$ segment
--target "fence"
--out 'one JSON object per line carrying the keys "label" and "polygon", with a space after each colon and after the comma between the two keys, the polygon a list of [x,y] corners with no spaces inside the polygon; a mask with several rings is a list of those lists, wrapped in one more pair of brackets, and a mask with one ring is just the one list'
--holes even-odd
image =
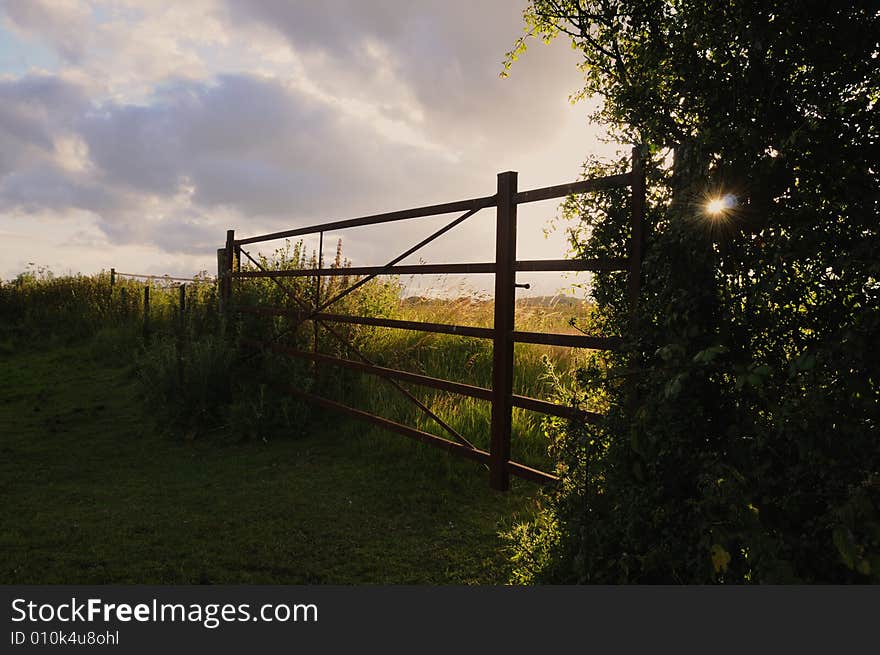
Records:
{"label": "fence", "polygon": [[[511,475],[541,483],[556,483],[558,477],[511,460],[512,408],[516,407],[555,416],[594,421],[598,414],[513,393],[514,343],[525,343],[613,350],[621,347],[619,337],[578,335],[516,331],[514,327],[516,272],[621,271],[628,272],[628,293],[633,322],[639,294],[644,230],[645,177],[639,148],[632,149],[632,169],[627,173],[518,192],[516,172],[498,173],[495,195],[351,219],[237,239],[233,230],[228,230],[225,248],[218,250],[218,277],[223,310],[230,312],[293,317],[297,327],[311,320],[317,333],[319,325],[358,356],[358,361],[317,353],[317,346],[310,352],[272,343],[241,339],[242,345],[376,375],[386,380],[430,417],[453,439],[443,438],[293,387],[286,389],[292,395],[324,407],[336,410],[461,456],[488,465],[493,489],[508,490]],[[631,187],[631,228],[627,257],[586,260],[516,260],[517,207],[521,204],[614,188]],[[494,326],[489,328],[333,314],[324,310],[379,275],[438,274],[494,273]],[[322,244],[324,232],[451,213],[465,212],[443,227],[382,266],[323,268],[320,262],[317,268],[273,271],[267,269],[241,247],[250,244],[317,233]],[[334,322],[485,338],[493,341],[492,388],[483,388],[375,365],[332,327]],[[496,208],[495,262],[397,265],[403,260],[489,206]],[[399,384],[397,380],[489,401],[491,405],[490,451],[477,448]],[[300,309],[231,305],[234,280],[253,277],[270,278]],[[300,298],[278,280],[286,277],[364,276],[328,300]],[[250,261],[254,270],[241,270],[242,255]]]}
{"label": "fence", "polygon": [[[208,277],[200,278],[174,277],[167,275],[157,275],[119,272],[114,268],[110,268],[110,289],[112,293],[119,277],[142,279],[146,280],[143,290],[143,336],[147,340],[151,333],[151,285],[153,281],[177,283],[178,295],[177,313],[178,317],[178,327],[182,328],[184,323],[187,309],[187,288],[186,283],[197,283],[214,282]],[[122,292],[126,291],[123,287]]]}

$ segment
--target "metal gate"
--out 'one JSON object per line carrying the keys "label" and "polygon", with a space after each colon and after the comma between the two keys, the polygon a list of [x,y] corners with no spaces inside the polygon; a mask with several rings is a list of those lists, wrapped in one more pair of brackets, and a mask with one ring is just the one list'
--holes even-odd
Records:
{"label": "metal gate", "polygon": [[[516,272],[592,271],[597,272],[624,271],[628,272],[628,293],[634,321],[639,291],[644,232],[645,178],[639,147],[632,149],[632,168],[626,173],[525,191],[517,190],[517,172],[504,172],[497,175],[497,191],[494,195],[322,224],[238,239],[232,229],[227,232],[226,247],[218,251],[218,269],[222,302],[225,312],[288,316],[296,319],[295,327],[312,321],[317,335],[318,324],[357,355],[358,360],[346,359],[278,344],[241,339],[242,345],[267,349],[282,354],[380,376],[437,422],[451,438],[443,438],[290,386],[287,390],[293,395],[323,407],[339,411],[488,466],[492,489],[508,490],[511,475],[542,483],[555,483],[558,477],[511,460],[512,407],[563,417],[594,421],[598,414],[513,393],[514,343],[525,343],[612,350],[620,348],[620,339],[612,336],[592,336],[516,331],[514,327]],[[627,257],[586,260],[516,260],[517,207],[521,204],[619,187],[631,187],[630,236]],[[494,325],[490,328],[334,314],[328,311],[336,302],[379,275],[489,273],[494,274]],[[276,271],[268,270],[242,246],[278,239],[317,234],[322,245],[324,232],[459,212],[465,212],[383,266],[332,268],[314,268]],[[493,341],[492,388],[484,388],[375,365],[331,325],[337,322],[483,338]],[[496,208],[495,262],[404,265],[397,264],[480,211],[491,206]],[[490,448],[488,452],[474,446],[401,385],[398,381],[429,387],[491,402]],[[256,277],[271,279],[300,309],[231,305],[234,279]],[[284,277],[363,276],[348,287],[327,300],[300,298],[280,281]],[[241,271],[241,257],[250,261],[255,270]]]}

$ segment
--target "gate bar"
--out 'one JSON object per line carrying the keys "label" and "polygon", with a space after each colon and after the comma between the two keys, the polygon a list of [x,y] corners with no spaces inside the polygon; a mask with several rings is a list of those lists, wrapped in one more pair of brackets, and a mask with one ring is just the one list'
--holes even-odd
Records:
{"label": "gate bar", "polygon": [[380,366],[327,355],[320,353],[314,353],[278,344],[272,344],[261,341],[242,338],[239,343],[246,346],[269,349],[275,352],[293,357],[326,363],[350,369],[373,374],[383,377],[391,377],[423,386],[434,388],[484,400],[491,400],[492,394],[491,390],[484,388]]}
{"label": "gate bar", "polygon": [[[416,384],[486,401],[492,400],[492,389],[470,385],[409,372],[303,350],[279,344],[274,344],[252,339],[242,338],[239,343],[247,347],[268,349],[278,353],[293,357],[326,363],[354,370],[386,377],[391,377]],[[594,423],[601,415],[597,413],[530,397],[514,394],[512,406],[540,413],[566,418],[578,418]]]}
{"label": "gate bar", "polygon": [[[336,268],[298,269],[271,271],[248,271],[234,272],[233,276],[237,278],[303,277],[318,276],[350,276],[373,275],[448,274],[492,274],[496,272],[495,262],[428,264],[393,266],[371,266]],[[623,258],[603,258],[579,260],[524,260],[515,262],[516,271],[529,272],[587,271],[602,272],[627,270],[627,260]]]}
{"label": "gate bar", "polygon": [[512,402],[513,406],[540,413],[566,418],[578,418],[594,424],[601,416],[601,414],[577,408],[572,406],[562,405],[525,396],[514,394]]}
{"label": "gate bar", "polygon": [[[443,214],[488,207],[496,204],[496,196],[483,197],[409,209],[326,223],[318,225],[270,233],[236,240],[235,244],[240,245],[310,234],[322,231],[329,231]],[[631,182],[631,174],[625,173],[525,191],[516,194],[514,201],[519,204],[616,187],[628,186]]]}
{"label": "gate bar", "polygon": [[481,463],[488,463],[489,453],[479,449],[466,446],[443,438],[352,407],[299,389],[288,385],[285,390],[292,395],[324,407],[337,410],[367,421],[386,429],[400,433],[427,444],[439,447],[453,453]]}
{"label": "gate bar", "polygon": [[[285,389],[294,396],[323,407],[339,411],[374,424],[382,428],[407,436],[423,443],[443,449],[453,454],[467,458],[483,464],[490,463],[491,457],[487,452],[476,448],[472,449],[462,445],[437,436],[343,404],[301,390],[295,387],[289,386]],[[557,483],[559,478],[550,474],[513,461],[506,461],[506,467],[509,472],[517,476],[531,481],[549,485]]]}
{"label": "gate bar", "polygon": [[266,234],[237,240],[236,244],[241,245],[315,233],[322,231],[328,232],[342,229],[430,216],[465,211],[475,211],[495,205],[495,196],[483,197],[379,214],[352,219],[338,221]]}
{"label": "gate bar", "polygon": [[524,343],[581,348],[600,350],[614,350],[620,346],[620,339],[615,337],[607,337],[584,335],[575,335],[555,333],[545,333],[514,331],[512,335],[512,341],[519,343]]}
{"label": "gate bar", "polygon": [[[451,334],[466,337],[473,337],[490,339],[494,338],[494,331],[490,328],[470,326],[462,326],[450,324],[430,323],[373,317],[351,316],[326,313],[321,312],[311,316],[310,320],[315,320],[401,329],[436,333]],[[245,313],[301,317],[304,313],[298,310],[272,307],[248,306],[236,306],[236,311]]]}
{"label": "gate bar", "polygon": [[249,271],[238,273],[235,277],[248,278],[326,276],[340,276],[420,274],[487,274],[495,272],[495,263],[484,263],[434,264],[391,266],[375,266],[311,269],[294,269],[262,272],[256,271]]}
{"label": "gate bar", "polygon": [[619,187],[624,187],[631,184],[631,173],[624,173],[603,177],[590,179],[520,192],[516,193],[514,202],[520,204],[595,191]]}

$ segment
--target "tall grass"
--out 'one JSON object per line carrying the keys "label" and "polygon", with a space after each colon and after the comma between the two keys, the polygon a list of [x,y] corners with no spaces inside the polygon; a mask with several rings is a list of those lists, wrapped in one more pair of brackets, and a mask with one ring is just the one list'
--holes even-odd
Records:
{"label": "tall grass", "polygon": [[[209,280],[187,285],[187,313],[180,320],[176,286],[151,282],[149,335],[143,336],[143,283],[120,278],[111,289],[109,273],[56,277],[45,271],[31,271],[0,285],[0,342],[11,344],[91,337],[96,355],[133,364],[154,416],[192,436],[220,430],[237,438],[266,438],[303,431],[314,411],[291,399],[282,389],[290,384],[447,438],[445,430],[388,382],[376,376],[237,347],[238,338],[283,344],[307,351],[317,346],[318,352],[355,360],[364,357],[379,365],[488,388],[492,380],[492,340],[367,326],[332,324],[334,334],[294,315],[312,306],[317,296],[325,302],[359,279],[343,273],[348,265],[339,246],[331,266],[344,274],[324,277],[246,278],[235,280],[233,304],[291,309],[291,315],[267,316],[234,313],[228,322],[218,313],[216,286]],[[446,289],[441,297],[404,297],[404,287],[397,278],[375,278],[331,307],[333,313],[488,327],[493,323],[493,303],[475,293],[455,297]],[[515,350],[514,393],[567,404],[575,401],[574,372],[586,355],[573,349],[517,343]],[[490,406],[489,402],[401,383],[431,410],[478,447],[489,448]],[[588,320],[589,308],[584,302],[542,298],[520,300],[516,307],[516,329],[543,332],[575,332],[574,325]],[[549,418],[516,408],[513,419],[512,456],[532,466],[550,467],[545,434]],[[256,257],[263,269],[280,270],[316,267],[315,255],[306,253],[302,243],[287,243],[270,255]],[[246,260],[240,263],[243,271],[259,269]]]}
{"label": "tall grass", "polygon": [[[492,341],[484,339],[379,327],[332,324],[332,330],[344,338],[339,339],[322,327],[317,330],[318,351],[360,362],[362,356],[379,365],[487,388],[492,384]],[[388,317],[414,321],[489,327],[493,322],[494,304],[476,293],[454,296],[457,290],[442,288],[432,297],[403,297],[403,286],[397,278],[374,279],[327,310],[342,314]],[[446,438],[451,436],[434,420],[386,380],[371,374],[358,373],[325,364],[318,366],[300,363],[300,372],[287,377],[305,389]],[[568,404],[575,401],[574,372],[585,355],[574,349],[518,343],[515,349],[514,392],[518,394]],[[236,300],[245,304],[263,303],[295,310],[303,308],[291,295],[313,304],[316,293],[324,302],[357,280],[344,275],[326,277],[319,282],[313,278],[285,278],[283,284],[290,292],[282,291],[278,282],[268,279],[248,279],[237,286]],[[401,383],[444,421],[478,447],[488,448],[491,410],[488,401],[466,398],[447,392]],[[589,305],[567,298],[531,298],[517,302],[517,330],[571,333],[578,331],[573,325],[588,321]],[[548,417],[516,408],[513,420],[512,451],[513,457],[534,466],[549,466],[545,433]],[[294,330],[297,321],[288,317],[243,317],[239,326],[244,335],[308,350],[314,347],[315,333],[311,321]],[[315,266],[314,257],[306,257],[301,244],[286,246],[260,262],[263,268],[274,270]],[[332,266],[344,270],[347,265],[339,248]],[[267,359],[277,361],[278,355],[268,354]]]}
{"label": "tall grass", "polygon": [[[0,348],[9,351],[20,349],[45,349],[89,339],[93,358],[107,363],[130,366],[138,376],[152,415],[170,424],[200,424],[231,398],[231,392],[218,393],[218,382],[228,378],[232,352],[224,338],[224,322],[218,311],[216,284],[203,273],[186,284],[186,311],[181,315],[179,285],[161,278],[144,281],[118,276],[111,285],[111,274],[106,271],[90,276],[82,275],[56,276],[44,267],[23,272],[13,280],[0,282]],[[149,311],[145,313],[144,298],[147,287],[149,291]]]}
{"label": "tall grass", "polygon": [[[367,345],[366,352],[377,364],[486,388],[492,387],[492,341],[484,339],[377,327]],[[574,399],[574,372],[583,355],[575,349],[517,343],[514,354],[514,393],[569,405]],[[389,315],[400,319],[488,327],[493,323],[494,304],[475,295],[465,297],[447,298],[409,298],[398,300]],[[478,447],[488,448],[491,407],[488,401],[462,397],[448,392],[409,387],[417,396],[446,422]],[[385,383],[377,380],[361,389],[356,400],[372,411],[414,425],[423,430],[448,438],[448,434],[428,416]],[[586,313],[586,305],[555,303],[552,298],[517,302],[517,330],[548,332],[571,332],[570,320]],[[513,409],[512,457],[530,465],[547,467],[553,464],[547,459],[546,424],[551,419],[529,411]]]}
{"label": "tall grass", "polygon": [[[82,275],[55,276],[51,271],[42,267],[29,270],[8,281],[0,281],[0,339],[9,346],[22,347],[49,345],[57,341],[70,342],[118,328],[144,331],[144,287],[150,287],[149,329],[151,333],[170,333],[178,327],[178,287],[159,278],[145,282],[118,276],[112,286],[110,273],[106,271],[90,276]],[[202,274],[195,283],[187,283],[187,306],[186,323],[190,331],[198,334],[213,330],[217,324],[216,291],[214,282]]]}

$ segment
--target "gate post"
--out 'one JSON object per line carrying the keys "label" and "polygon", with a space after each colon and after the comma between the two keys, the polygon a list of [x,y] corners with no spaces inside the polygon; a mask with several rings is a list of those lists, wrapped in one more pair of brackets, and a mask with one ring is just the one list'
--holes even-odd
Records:
{"label": "gate post", "polygon": [[496,271],[495,276],[493,366],[490,457],[490,484],[493,489],[506,491],[511,483],[508,465],[511,449],[512,408],[514,344],[513,337],[515,310],[515,264],[516,260],[517,172],[510,171],[497,174],[496,241]]}
{"label": "gate post", "polygon": [[641,264],[643,258],[644,238],[644,220],[646,187],[645,174],[640,145],[632,148],[631,196],[631,233],[629,253],[628,280],[628,293],[632,323],[635,332],[637,316],[637,308],[640,291]]}
{"label": "gate post", "polygon": [[228,230],[227,233],[223,267],[223,277],[221,289],[222,305],[224,312],[228,314],[232,290],[232,275],[234,268],[234,262],[236,250],[234,230]]}
{"label": "gate post", "polygon": [[[639,310],[638,306],[641,283],[641,272],[645,239],[644,219],[646,199],[646,180],[641,146],[635,146],[632,150],[631,195],[631,210],[630,214],[631,230],[628,258],[628,295],[630,315],[630,330],[634,340],[639,333]],[[634,417],[638,407],[638,390],[637,377],[633,373],[628,382],[628,402],[630,414]],[[638,348],[634,346],[628,366],[634,373],[638,366]]]}

